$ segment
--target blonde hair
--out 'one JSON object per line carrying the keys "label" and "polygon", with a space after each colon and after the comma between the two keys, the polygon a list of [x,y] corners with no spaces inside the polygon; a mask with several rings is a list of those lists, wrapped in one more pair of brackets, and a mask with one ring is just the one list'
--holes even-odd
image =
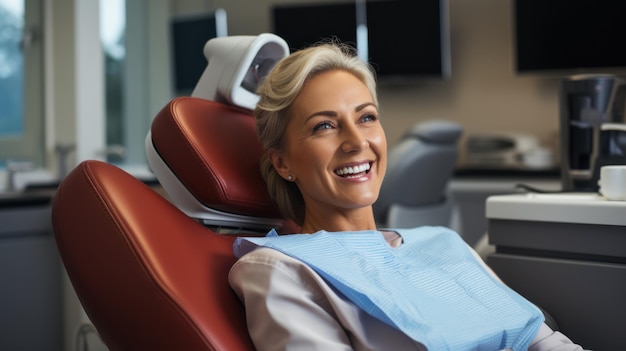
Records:
{"label": "blonde hair", "polygon": [[271,71],[259,87],[258,92],[260,99],[254,111],[258,135],[266,152],[261,161],[261,172],[267,184],[269,193],[278,206],[284,216],[299,225],[303,225],[304,217],[304,203],[303,198],[296,184],[282,178],[274,168],[268,156],[268,150],[274,150],[281,151],[284,146],[284,133],[290,118],[289,108],[307,81],[317,74],[333,70],[344,70],[354,75],[367,87],[372,96],[374,104],[378,106],[375,77],[369,64],[356,57],[353,49],[346,45],[338,43],[322,43],[293,53],[279,62]]}

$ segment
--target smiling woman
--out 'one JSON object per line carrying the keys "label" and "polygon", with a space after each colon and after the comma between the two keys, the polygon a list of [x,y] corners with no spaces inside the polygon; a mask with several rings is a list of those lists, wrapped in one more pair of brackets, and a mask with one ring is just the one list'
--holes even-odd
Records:
{"label": "smiling woman", "polygon": [[[285,147],[290,140],[307,136],[311,139],[324,136],[328,131],[314,130],[321,127],[344,131],[342,135],[350,134],[360,125],[363,115],[368,122],[373,115],[377,120],[373,124],[382,131],[378,119],[378,101],[374,77],[368,65],[355,56],[352,48],[344,45],[325,45],[316,50],[307,50],[294,53],[282,62],[265,81],[259,89],[261,98],[255,111],[257,118],[257,128],[264,148],[271,151],[262,160],[261,168],[271,194],[285,215],[301,226],[304,222],[305,210],[302,191],[298,188],[300,181],[285,181],[289,177],[305,177],[304,173],[291,174],[287,171],[280,174],[275,162],[281,161],[280,156],[288,151]],[[356,99],[352,106],[343,106],[343,114],[350,113],[349,117],[339,118],[339,111],[334,104],[317,105],[298,98],[316,75],[328,73],[331,69],[341,70],[343,79],[347,76],[348,84],[355,84],[359,88],[350,99]],[[284,137],[286,131],[301,128],[300,133],[292,137]],[[300,69],[296,62],[309,62],[307,69]],[[317,92],[320,100],[325,100],[323,89]],[[292,118],[298,114],[299,123],[291,123]],[[303,111],[294,111],[297,105],[301,106]],[[336,95],[341,89],[336,89],[332,95]],[[348,119],[354,119],[351,123],[345,124]],[[333,77],[338,81],[343,81],[338,77]],[[319,90],[312,87],[312,92]],[[339,129],[332,126],[343,127]]]}
{"label": "smiling woman", "polygon": [[353,52],[338,44],[321,44],[294,53],[278,63],[259,87],[260,100],[255,110],[258,133],[266,151],[261,166],[270,193],[285,215],[302,227],[299,234],[278,236],[273,230],[266,237],[237,238],[233,250],[239,259],[231,268],[229,282],[245,306],[249,333],[257,350],[469,350],[484,349],[581,350],[579,346],[544,324],[540,310],[500,282],[475,252],[455,232],[443,227],[391,228],[377,229],[372,207],[378,197],[387,164],[387,144],[380,118],[373,74],[367,63],[355,57]]}
{"label": "smiling woman", "polygon": [[[322,229],[336,231],[351,230],[349,219],[355,216],[366,218],[372,213],[369,206],[376,200],[386,168],[386,138],[378,117],[378,110],[366,85],[353,74],[343,70],[330,70],[309,78],[289,109],[290,118],[286,128],[283,148],[270,150],[268,157],[276,170],[285,180],[290,174],[302,195],[305,206],[305,214],[301,232],[312,233]],[[372,218],[366,229],[376,229]],[[362,228],[366,224],[362,222],[357,225]]]}

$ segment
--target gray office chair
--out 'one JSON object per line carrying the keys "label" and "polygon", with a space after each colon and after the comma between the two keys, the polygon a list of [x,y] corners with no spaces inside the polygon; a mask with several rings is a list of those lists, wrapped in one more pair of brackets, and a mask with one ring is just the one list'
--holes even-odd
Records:
{"label": "gray office chair", "polygon": [[375,216],[379,226],[391,228],[412,227],[423,225],[441,225],[456,229],[460,228],[451,195],[448,190],[448,184],[454,170],[457,158],[457,143],[462,131],[462,126],[453,122],[440,120],[432,120],[415,124],[389,152],[387,174],[382,186],[378,200],[374,205]]}

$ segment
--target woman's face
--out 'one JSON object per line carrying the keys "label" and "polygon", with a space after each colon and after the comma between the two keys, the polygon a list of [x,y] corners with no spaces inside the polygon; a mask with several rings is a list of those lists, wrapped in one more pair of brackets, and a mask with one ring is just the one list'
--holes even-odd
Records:
{"label": "woman's face", "polygon": [[307,217],[314,211],[317,215],[333,214],[327,211],[348,211],[370,206],[377,199],[386,169],[386,158],[387,148],[385,134],[379,119],[378,110],[368,89],[360,80],[350,73],[342,70],[332,70],[315,76],[306,83],[290,108],[290,118],[285,133],[285,149],[273,158],[273,163],[281,175],[286,179],[291,175],[302,193],[305,203]]}

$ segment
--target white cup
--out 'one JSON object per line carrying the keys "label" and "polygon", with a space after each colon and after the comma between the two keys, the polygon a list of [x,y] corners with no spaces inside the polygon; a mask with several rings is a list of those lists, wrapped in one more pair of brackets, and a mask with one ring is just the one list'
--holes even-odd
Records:
{"label": "white cup", "polygon": [[609,200],[626,201],[626,165],[614,165],[612,166],[602,166],[600,172],[600,178],[598,182],[599,186],[599,191],[602,196]]}

